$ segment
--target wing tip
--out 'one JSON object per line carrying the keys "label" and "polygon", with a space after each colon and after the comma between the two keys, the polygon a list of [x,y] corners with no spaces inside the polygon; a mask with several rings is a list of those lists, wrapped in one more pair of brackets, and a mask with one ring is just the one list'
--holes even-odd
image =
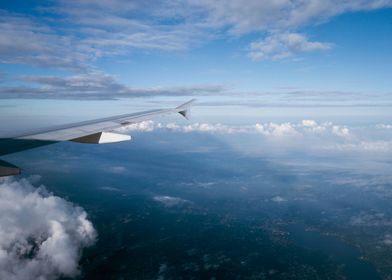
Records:
{"label": "wing tip", "polygon": [[196,101],[196,98],[194,98],[184,103],[177,107],[176,108],[177,112],[187,119],[189,120],[191,115],[190,110],[191,105]]}

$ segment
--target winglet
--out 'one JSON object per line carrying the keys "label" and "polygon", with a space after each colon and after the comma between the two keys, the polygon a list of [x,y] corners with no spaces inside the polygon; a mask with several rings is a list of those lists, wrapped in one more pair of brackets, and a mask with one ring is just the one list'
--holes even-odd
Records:
{"label": "winglet", "polygon": [[195,99],[193,99],[175,108],[177,111],[177,112],[183,116],[187,119],[191,118],[190,117],[190,108],[192,104],[197,100]]}

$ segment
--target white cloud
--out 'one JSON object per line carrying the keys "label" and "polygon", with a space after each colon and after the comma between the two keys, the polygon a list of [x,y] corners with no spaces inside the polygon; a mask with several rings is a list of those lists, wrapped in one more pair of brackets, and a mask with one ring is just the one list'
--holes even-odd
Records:
{"label": "white cloud", "polygon": [[221,85],[196,85],[172,87],[148,87],[140,88],[127,86],[118,82],[113,76],[95,71],[65,77],[53,76],[22,76],[18,77],[17,81],[32,84],[32,86],[28,86],[0,87],[0,98],[63,98],[86,99],[109,99],[121,97],[150,96],[164,95],[167,96],[174,96],[219,94],[225,91],[225,87]]}
{"label": "white cloud", "polygon": [[350,132],[348,128],[344,126],[333,125],[332,128],[332,133],[341,137],[350,137]]}
{"label": "white cloud", "polygon": [[37,66],[60,68],[81,69],[86,67],[86,63],[90,60],[90,53],[82,50],[72,37],[58,34],[46,24],[39,23],[30,18],[5,12],[0,10],[0,42],[0,62],[4,63],[27,64]]}
{"label": "white cloud", "polygon": [[166,128],[176,131],[181,131],[186,133],[193,132],[217,133],[228,134],[246,132],[246,128],[242,128],[238,127],[225,125],[220,123],[213,124],[205,123],[197,123],[186,125],[181,126],[173,123],[171,123],[166,125]]}
{"label": "white cloud", "polygon": [[151,132],[157,129],[165,129],[178,132],[190,133],[192,132],[211,133],[226,134],[241,133],[245,133],[249,132],[249,127],[233,126],[226,125],[219,123],[214,124],[204,123],[195,123],[187,125],[179,125],[175,123],[170,123],[166,124],[160,123],[156,123],[150,120],[151,121],[145,121],[138,123],[132,124],[123,128],[120,128],[121,131],[132,131]]}
{"label": "white cloud", "polygon": [[256,131],[266,136],[282,137],[293,136],[300,136],[300,133],[296,130],[295,126],[290,123],[286,122],[288,123],[275,124],[277,123],[268,123],[266,124],[258,123],[255,125]]}
{"label": "white cloud", "polygon": [[241,35],[252,32],[276,30],[292,30],[306,25],[323,22],[334,16],[349,12],[372,10],[392,6],[392,1],[388,0],[346,0],[342,1],[336,0],[309,0],[305,1],[299,0],[280,0],[276,1],[262,0],[249,0],[245,3],[241,0],[188,0],[189,3],[201,9],[204,14],[202,21],[205,25],[216,28],[227,28],[231,34]]}
{"label": "white cloud", "polygon": [[320,125],[314,120],[302,120],[302,122],[301,123],[305,131],[309,132],[318,133],[322,133],[326,131],[328,125],[330,124],[326,123],[325,123],[321,125]]}
{"label": "white cloud", "polygon": [[91,222],[87,218],[87,214],[83,209],[47,192],[44,187],[36,188],[26,179],[16,180],[8,179],[0,179],[0,279],[18,280],[35,279],[55,279],[62,276],[73,277],[78,274],[78,263],[81,251],[84,247],[92,245],[95,241],[96,233]]}
{"label": "white cloud", "polygon": [[188,124],[164,123],[149,121],[133,124],[127,127],[121,128],[122,132],[132,131],[151,132],[158,130],[166,130],[184,133],[204,133],[220,135],[229,135],[246,134],[258,136],[257,134],[262,136],[261,142],[271,148],[275,147],[281,150],[306,150],[319,153],[346,152],[387,154],[392,152],[392,145],[391,136],[388,129],[382,134],[374,135],[373,130],[379,126],[364,128],[349,127],[345,125],[338,125],[331,122],[324,122],[320,123],[314,120],[308,119],[296,123],[285,122],[281,123],[257,123],[254,125],[232,125],[217,123],[198,123]]}
{"label": "white cloud", "polygon": [[[329,49],[332,44],[308,40],[305,35],[297,32],[303,27],[326,21],[335,16],[350,12],[373,10],[392,6],[392,0],[353,0],[349,1],[327,0],[323,1],[317,0],[280,0],[276,1],[260,0],[250,0],[245,3],[241,0],[216,0],[154,1],[153,4],[147,1],[128,1],[124,0],[106,1],[68,1],[61,0],[51,2],[52,5],[37,7],[38,11],[45,12],[45,16],[37,17],[3,11],[0,11],[0,61],[4,63],[17,63],[37,66],[76,69],[80,70],[91,69],[95,60],[104,56],[115,56],[127,54],[136,49],[160,51],[183,51],[217,38],[230,38],[256,32],[265,38],[251,44],[250,56],[255,60],[268,58],[277,59],[294,55],[298,53]],[[61,24],[53,24],[53,21],[59,22],[61,16]]]}
{"label": "white cloud", "polygon": [[261,40],[250,43],[250,47],[249,56],[254,60],[273,59],[273,60],[286,58],[291,57],[295,55],[300,53],[317,51],[330,49],[332,46],[331,44],[314,41],[309,41],[306,36],[298,33],[285,33],[281,34],[273,34]]}
{"label": "white cloud", "polygon": [[165,207],[169,207],[180,206],[184,204],[190,202],[188,201],[178,197],[166,196],[154,196],[153,199],[158,202],[163,204]]}
{"label": "white cloud", "polygon": [[122,128],[121,128],[118,130],[125,131],[134,131],[149,132],[153,131],[155,127],[154,122],[155,121],[148,120],[150,121],[145,121],[137,123],[131,124]]}

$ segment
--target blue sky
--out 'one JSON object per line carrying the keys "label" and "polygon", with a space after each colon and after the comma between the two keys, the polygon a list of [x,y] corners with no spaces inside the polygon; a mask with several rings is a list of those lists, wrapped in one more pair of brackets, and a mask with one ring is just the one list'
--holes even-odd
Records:
{"label": "blue sky", "polygon": [[151,97],[192,95],[219,96],[257,94],[269,92],[314,92],[318,94],[326,92],[356,93],[365,95],[390,93],[392,65],[392,1],[385,0],[373,1],[362,0],[350,1],[249,1],[245,4],[240,0],[200,1],[114,1],[7,1],[0,3],[0,23],[2,30],[0,37],[1,98],[106,98],[145,96]]}

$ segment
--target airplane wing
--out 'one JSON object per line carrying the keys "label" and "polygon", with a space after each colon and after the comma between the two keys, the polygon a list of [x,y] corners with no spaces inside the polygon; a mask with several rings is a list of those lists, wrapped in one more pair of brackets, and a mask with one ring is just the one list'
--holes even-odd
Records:
{"label": "airplane wing", "polygon": [[[152,119],[156,117],[177,113],[188,119],[190,115],[190,107],[195,100],[193,99],[175,108],[167,109],[160,109],[121,115],[71,124],[59,126],[37,131],[30,132],[5,138],[0,138],[0,156],[55,143],[63,141],[70,141],[91,144],[98,144],[111,143],[130,140],[132,136],[117,133],[112,131],[122,127],[136,123]],[[21,169],[7,162],[0,160],[0,177],[5,176],[17,175],[21,173]]]}

